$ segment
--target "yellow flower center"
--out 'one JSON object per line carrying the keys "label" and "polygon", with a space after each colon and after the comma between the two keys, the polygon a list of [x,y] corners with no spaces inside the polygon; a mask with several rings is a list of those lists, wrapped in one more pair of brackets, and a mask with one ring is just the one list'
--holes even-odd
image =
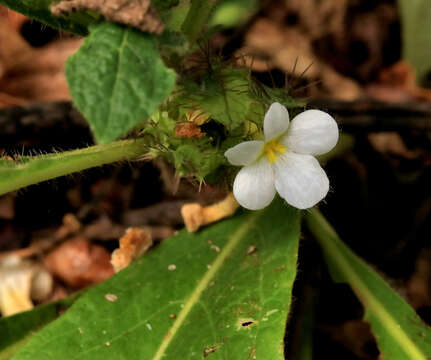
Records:
{"label": "yellow flower center", "polygon": [[272,140],[266,143],[265,142],[264,148],[263,150],[270,163],[274,163],[276,161],[277,157],[277,153],[281,154],[286,152],[287,148],[285,145],[281,144],[276,140]]}

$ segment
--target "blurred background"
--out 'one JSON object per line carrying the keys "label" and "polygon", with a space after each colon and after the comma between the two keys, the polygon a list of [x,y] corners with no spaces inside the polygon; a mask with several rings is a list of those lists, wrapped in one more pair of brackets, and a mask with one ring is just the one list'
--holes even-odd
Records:
{"label": "blurred background", "polygon": [[[232,0],[220,2],[212,16],[212,25],[220,30],[209,41],[209,45],[226,59],[250,68],[255,79],[269,86],[285,88],[292,96],[306,100],[308,108],[316,107],[332,114],[338,122],[343,135],[344,149],[327,163],[326,168],[331,184],[331,191],[321,208],[345,242],[379,271],[417,311],[424,321],[431,325],[431,51],[431,7],[429,1],[391,0],[294,0],[274,1]],[[223,196],[225,190],[213,185],[204,185],[198,194],[195,182],[187,180],[176,181],[173,170],[164,163],[139,163],[105,167],[44,183],[0,197],[0,259],[6,254],[15,253],[23,258],[34,257],[49,270],[54,279],[51,290],[38,303],[62,298],[83,287],[102,281],[113,274],[109,255],[128,226],[145,226],[158,242],[183,227],[179,209],[186,201],[198,201],[206,205]],[[92,144],[92,137],[84,120],[71,104],[64,73],[65,60],[83,44],[81,38],[56,30],[0,6],[0,153],[11,158],[17,153],[32,154],[83,147]],[[305,231],[302,242],[299,265],[299,276],[294,293],[293,321],[287,330],[288,359],[296,359],[296,348],[301,342],[301,331],[313,313],[315,358],[378,359],[377,347],[367,324],[362,321],[363,309],[348,287],[333,283],[313,239]]]}

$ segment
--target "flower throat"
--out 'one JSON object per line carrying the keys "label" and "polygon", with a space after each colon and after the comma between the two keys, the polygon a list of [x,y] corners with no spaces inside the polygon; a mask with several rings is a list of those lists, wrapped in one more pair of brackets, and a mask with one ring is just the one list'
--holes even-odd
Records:
{"label": "flower throat", "polygon": [[274,163],[276,161],[278,154],[281,154],[286,152],[287,148],[285,145],[281,144],[276,140],[272,140],[266,143],[265,142],[264,148],[263,150],[267,158],[270,163]]}

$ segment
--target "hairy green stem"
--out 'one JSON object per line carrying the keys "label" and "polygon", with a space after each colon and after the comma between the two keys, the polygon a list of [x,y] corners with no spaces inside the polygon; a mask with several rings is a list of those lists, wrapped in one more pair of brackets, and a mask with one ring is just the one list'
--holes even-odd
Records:
{"label": "hairy green stem", "polygon": [[213,8],[217,2],[217,0],[192,0],[191,7],[184,22],[182,26],[182,31],[187,37],[190,42],[194,43],[203,33],[203,28],[207,23]]}
{"label": "hairy green stem", "polygon": [[138,139],[124,140],[101,145],[97,145],[82,149],[36,156],[32,157],[22,157],[15,161],[2,160],[0,163],[0,195],[34,184],[51,179],[83,170],[94,167],[115,162],[135,159],[145,153],[147,149],[147,140],[143,138]]}
{"label": "hairy green stem", "polygon": [[[388,334],[394,339],[403,350],[409,359],[422,360],[426,360],[426,356],[422,352],[415,342],[405,333],[397,321],[386,308],[380,299],[373,290],[369,287],[364,279],[365,272],[373,271],[365,264],[365,262],[356,256],[340,239],[335,231],[322,214],[317,208],[312,208],[307,214],[305,218],[309,228],[319,243],[323,250],[327,259],[341,275],[344,280],[349,284],[358,298],[375,317]],[[381,278],[383,285],[387,286]],[[360,266],[354,266],[354,262]]]}

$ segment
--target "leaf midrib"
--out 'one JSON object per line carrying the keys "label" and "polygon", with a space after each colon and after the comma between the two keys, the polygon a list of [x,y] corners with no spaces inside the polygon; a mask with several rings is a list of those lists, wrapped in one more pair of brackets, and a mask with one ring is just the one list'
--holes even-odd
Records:
{"label": "leaf midrib", "polygon": [[234,250],[249,229],[251,224],[255,222],[264,211],[260,211],[260,212],[250,215],[249,219],[243,222],[234,234],[233,233],[219,254],[212,263],[208,270],[199,282],[195,289],[185,303],[168,332],[170,336],[163,339],[158,348],[152,360],[160,360],[164,355],[166,350],[185,320],[195,304],[197,304],[202,294],[220,269],[223,264],[228,257]]}
{"label": "leaf midrib", "polygon": [[124,49],[127,44],[127,40],[129,35],[129,30],[125,28],[122,41],[120,47],[118,48],[117,65],[114,82],[112,89],[112,91],[109,103],[109,109],[107,123],[105,129],[109,129],[112,120],[112,116],[113,100],[115,97],[116,89],[119,81],[121,65],[122,56]]}
{"label": "leaf midrib", "polygon": [[345,256],[339,248],[337,244],[339,240],[337,235],[327,226],[322,221],[320,223],[331,238],[330,240],[325,240],[325,246],[327,251],[332,254],[331,257],[332,261],[340,267],[356,294],[364,303],[368,304],[368,308],[381,323],[386,330],[397,342],[403,350],[411,359],[420,360],[427,360],[427,358],[419,348],[401,328],[397,322],[374,295],[368,288],[368,287],[357,273],[350,265]]}

